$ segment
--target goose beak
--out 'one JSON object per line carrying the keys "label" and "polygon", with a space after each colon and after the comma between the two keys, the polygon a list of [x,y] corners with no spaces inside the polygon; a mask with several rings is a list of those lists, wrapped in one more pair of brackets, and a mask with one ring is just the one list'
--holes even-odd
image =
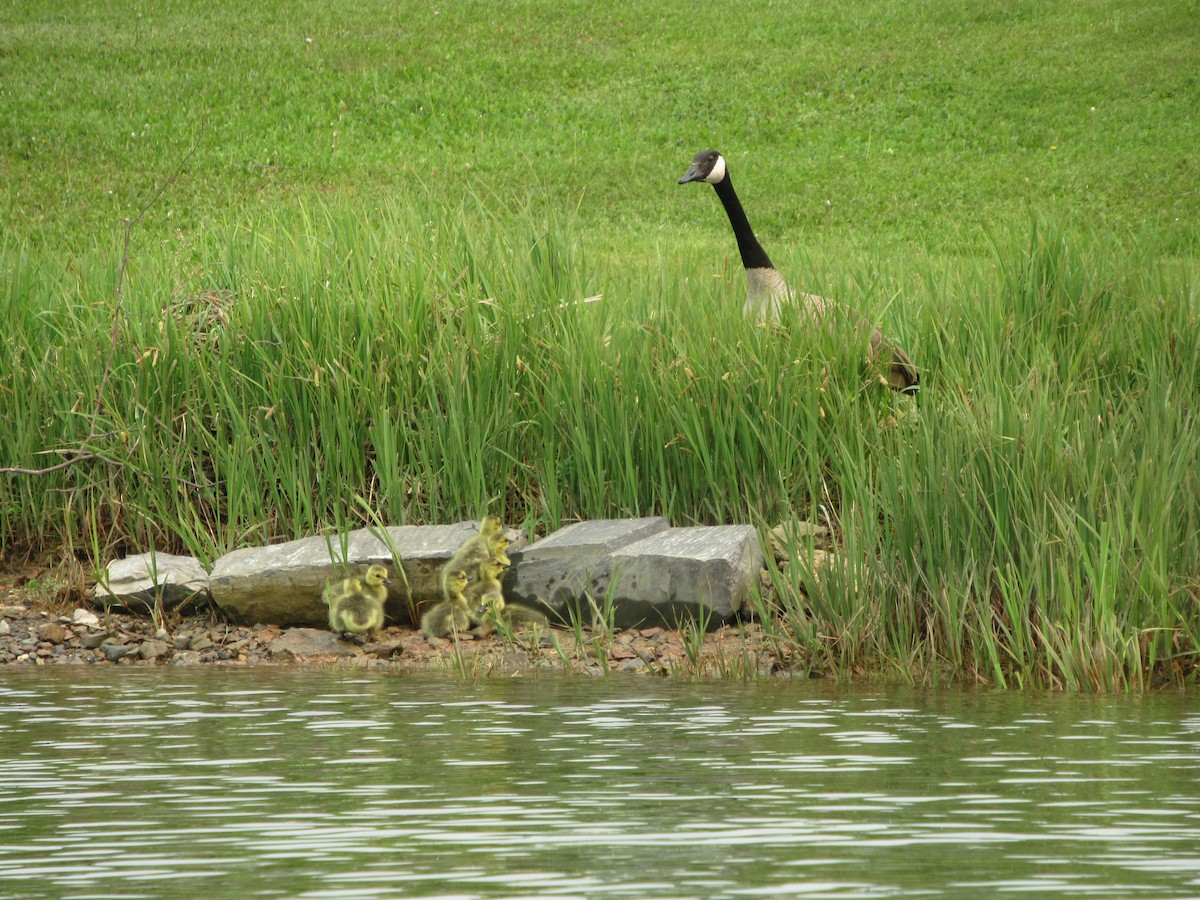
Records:
{"label": "goose beak", "polygon": [[703,180],[705,176],[700,170],[699,166],[692,164],[684,175],[677,181],[680,185],[691,182]]}

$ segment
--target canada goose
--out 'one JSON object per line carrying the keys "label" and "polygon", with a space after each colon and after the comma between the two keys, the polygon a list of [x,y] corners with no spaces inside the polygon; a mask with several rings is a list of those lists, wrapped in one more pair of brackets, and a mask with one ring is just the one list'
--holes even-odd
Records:
{"label": "canada goose", "polygon": [[[688,169],[678,184],[700,181],[712,184],[726,211],[736,239],[747,278],[747,297],[743,310],[744,317],[754,316],[760,320],[778,317],[782,303],[798,299],[817,320],[840,306],[833,300],[813,294],[792,292],[754,234],[731,182],[726,162],[719,152],[709,149],[697,153]],[[914,394],[919,388],[919,374],[914,364],[902,350],[887,340],[878,329],[872,329],[868,347],[869,359],[888,362],[887,384],[894,390]],[[855,322],[867,325],[866,319],[850,307],[840,307],[849,312]]]}
{"label": "canada goose", "polygon": [[335,633],[368,634],[384,624],[384,609],[387,597],[387,586],[390,582],[387,569],[381,565],[370,565],[362,579],[349,577],[338,583],[327,585],[321,599],[328,605],[330,627]]}
{"label": "canada goose", "polygon": [[455,552],[443,569],[443,595],[447,596],[445,580],[448,573],[460,570],[475,574],[481,564],[493,559],[504,565],[509,565],[510,561],[506,554],[509,542],[503,531],[502,520],[497,516],[486,516],[480,523],[479,533],[467,539]]}
{"label": "canada goose", "polygon": [[446,597],[422,616],[420,626],[422,631],[428,638],[443,637],[459,630],[464,630],[470,627],[472,623],[468,602],[463,593],[469,582],[467,573],[464,569],[459,568],[443,572],[443,589]]}

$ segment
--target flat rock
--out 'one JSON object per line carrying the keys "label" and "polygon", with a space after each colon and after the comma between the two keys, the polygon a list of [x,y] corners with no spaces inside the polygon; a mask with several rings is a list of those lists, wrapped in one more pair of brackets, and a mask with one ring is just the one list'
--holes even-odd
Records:
{"label": "flat rock", "polygon": [[89,626],[94,626],[99,624],[99,617],[94,613],[86,609],[78,608],[73,611],[72,620],[74,624]]}
{"label": "flat rock", "polygon": [[663,518],[624,520],[600,520],[569,526],[522,551],[505,581],[505,596],[515,601],[542,605],[564,622],[580,616],[588,625],[609,606],[614,626],[622,628],[655,625],[675,626],[692,619],[713,628],[735,617],[745,609],[762,569],[762,551],[754,527],[743,525],[670,528]]}
{"label": "flat rock", "polygon": [[95,649],[99,647],[112,636],[106,631],[98,631],[83,636],[80,640],[81,646],[86,649]]}
{"label": "flat rock", "polygon": [[164,642],[156,640],[149,640],[142,643],[139,648],[138,652],[143,660],[153,660],[167,655],[170,651],[169,646]]}
{"label": "flat rock", "polygon": [[112,562],[108,565],[104,579],[95,586],[95,600],[105,605],[139,613],[152,612],[160,601],[162,610],[170,611],[195,598],[208,596],[209,576],[196,558],[155,552],[151,551]]}
{"label": "flat rock", "polygon": [[626,546],[670,529],[668,521],[660,516],[646,518],[590,520],[569,525],[515,553],[509,553],[514,563],[504,580],[504,595],[510,600],[544,608],[564,623],[579,610],[589,610],[588,598],[601,606],[609,586],[612,553]]}
{"label": "flat rock", "polygon": [[[425,603],[436,602],[441,596],[439,568],[466,539],[478,533],[478,521],[447,525],[425,526],[394,526],[383,529],[365,528],[339,536],[316,536],[267,547],[239,549],[216,560],[209,581],[214,602],[233,623],[246,625],[265,622],[282,625],[328,627],[328,611],[321,598],[327,582],[363,573],[370,564],[387,565],[391,576],[386,612],[390,623],[416,624],[413,612]],[[513,547],[519,547],[524,539],[520,532],[511,529],[507,532]],[[396,571],[392,547],[403,564],[401,574]]]}
{"label": "flat rock", "polygon": [[[504,581],[505,596],[512,601],[539,606],[560,623],[610,617],[615,627],[658,626],[676,627],[690,619],[715,627],[742,613],[762,570],[762,551],[754,528],[745,525],[673,528],[661,517],[585,521],[569,526],[523,549],[521,533],[509,530],[512,565]],[[339,535],[311,537],[273,546],[237,550],[218,559],[207,578],[192,558],[154,557],[158,576],[147,597],[184,582],[167,574],[166,565],[180,559],[193,563],[197,577],[226,618],[236,624],[268,623],[316,628],[327,634],[327,610],[320,597],[328,583],[365,570],[371,564],[387,565],[392,577],[386,611],[389,623],[416,624],[422,605],[440,600],[440,568],[466,540],[478,532],[477,521],[449,525],[366,528]],[[198,634],[192,641],[177,635],[173,642],[178,650],[202,650],[212,645]],[[789,536],[807,541],[819,537],[819,526],[803,534],[793,525]],[[109,589],[116,596],[114,576],[125,575],[117,562],[110,566]],[[141,575],[148,574],[148,555],[119,562],[139,561]],[[312,651],[313,655],[328,655],[335,647]],[[156,635],[156,639],[168,644],[168,635]]]}
{"label": "flat rock", "polygon": [[104,643],[99,647],[107,659],[111,662],[116,662],[124,657],[133,655],[139,653],[139,645],[135,644],[127,644],[113,641]]}
{"label": "flat rock", "polygon": [[808,552],[802,552],[796,561],[802,572],[807,573],[807,584],[816,585],[821,581],[823,576],[834,564],[835,554],[819,549],[814,549]]}
{"label": "flat rock", "polygon": [[357,656],[360,651],[355,647],[339,639],[329,631],[314,628],[298,627],[288,629],[270,643],[268,649],[272,655],[287,659],[336,656],[335,657]]}
{"label": "flat rock", "polygon": [[781,565],[814,547],[823,550],[833,549],[833,538],[826,526],[804,520],[792,520],[776,526],[768,533],[767,539],[775,560]]}
{"label": "flat rock", "polygon": [[747,525],[674,528],[622,548],[612,554],[612,595],[616,624],[621,627],[633,627],[643,624],[663,624],[674,627],[691,620],[712,628],[730,621],[748,608],[752,590],[756,589],[763,564],[762,550],[755,529]]}

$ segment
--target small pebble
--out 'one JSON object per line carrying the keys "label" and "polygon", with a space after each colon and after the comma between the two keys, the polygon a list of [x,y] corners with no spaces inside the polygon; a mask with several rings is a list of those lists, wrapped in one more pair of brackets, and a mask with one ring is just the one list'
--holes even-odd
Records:
{"label": "small pebble", "polygon": [[116,642],[103,644],[100,649],[102,650],[106,658],[111,662],[117,662],[137,653],[139,649],[138,645],[121,644]]}
{"label": "small pebble", "polygon": [[72,622],[79,625],[94,626],[99,624],[99,617],[94,613],[88,610],[82,608],[78,608],[73,611]]}
{"label": "small pebble", "polygon": [[62,625],[55,622],[47,622],[38,627],[38,636],[41,641],[47,641],[54,644],[61,643],[67,639],[69,634],[66,628]]}
{"label": "small pebble", "polygon": [[163,641],[151,640],[141,644],[138,651],[142,659],[147,660],[152,660],[167,655],[170,651],[169,645]]}

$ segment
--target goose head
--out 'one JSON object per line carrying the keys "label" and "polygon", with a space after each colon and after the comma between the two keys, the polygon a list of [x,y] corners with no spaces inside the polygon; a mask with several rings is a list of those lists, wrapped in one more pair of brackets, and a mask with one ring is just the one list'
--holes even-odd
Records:
{"label": "goose head", "polygon": [[506,534],[500,533],[491,536],[488,540],[488,549],[492,556],[493,560],[498,562],[504,566],[510,566],[511,562],[505,551],[511,546]]}
{"label": "goose head", "polygon": [[372,587],[391,584],[387,570],[384,566],[378,565],[372,565],[368,568],[363,580],[367,585]]}
{"label": "goose head", "polygon": [[456,595],[460,594],[467,586],[469,582],[469,577],[467,571],[460,568],[449,573],[447,577],[446,584],[450,593]]}
{"label": "goose head", "polygon": [[488,579],[493,580],[499,580],[501,575],[505,572],[508,567],[504,562],[497,558],[493,558],[481,564],[480,569],[481,573]]}
{"label": "goose head", "polygon": [[687,172],[679,179],[678,184],[700,181],[715,185],[724,180],[726,176],[726,164],[720,153],[714,150],[709,149],[701,151],[695,155]]}

